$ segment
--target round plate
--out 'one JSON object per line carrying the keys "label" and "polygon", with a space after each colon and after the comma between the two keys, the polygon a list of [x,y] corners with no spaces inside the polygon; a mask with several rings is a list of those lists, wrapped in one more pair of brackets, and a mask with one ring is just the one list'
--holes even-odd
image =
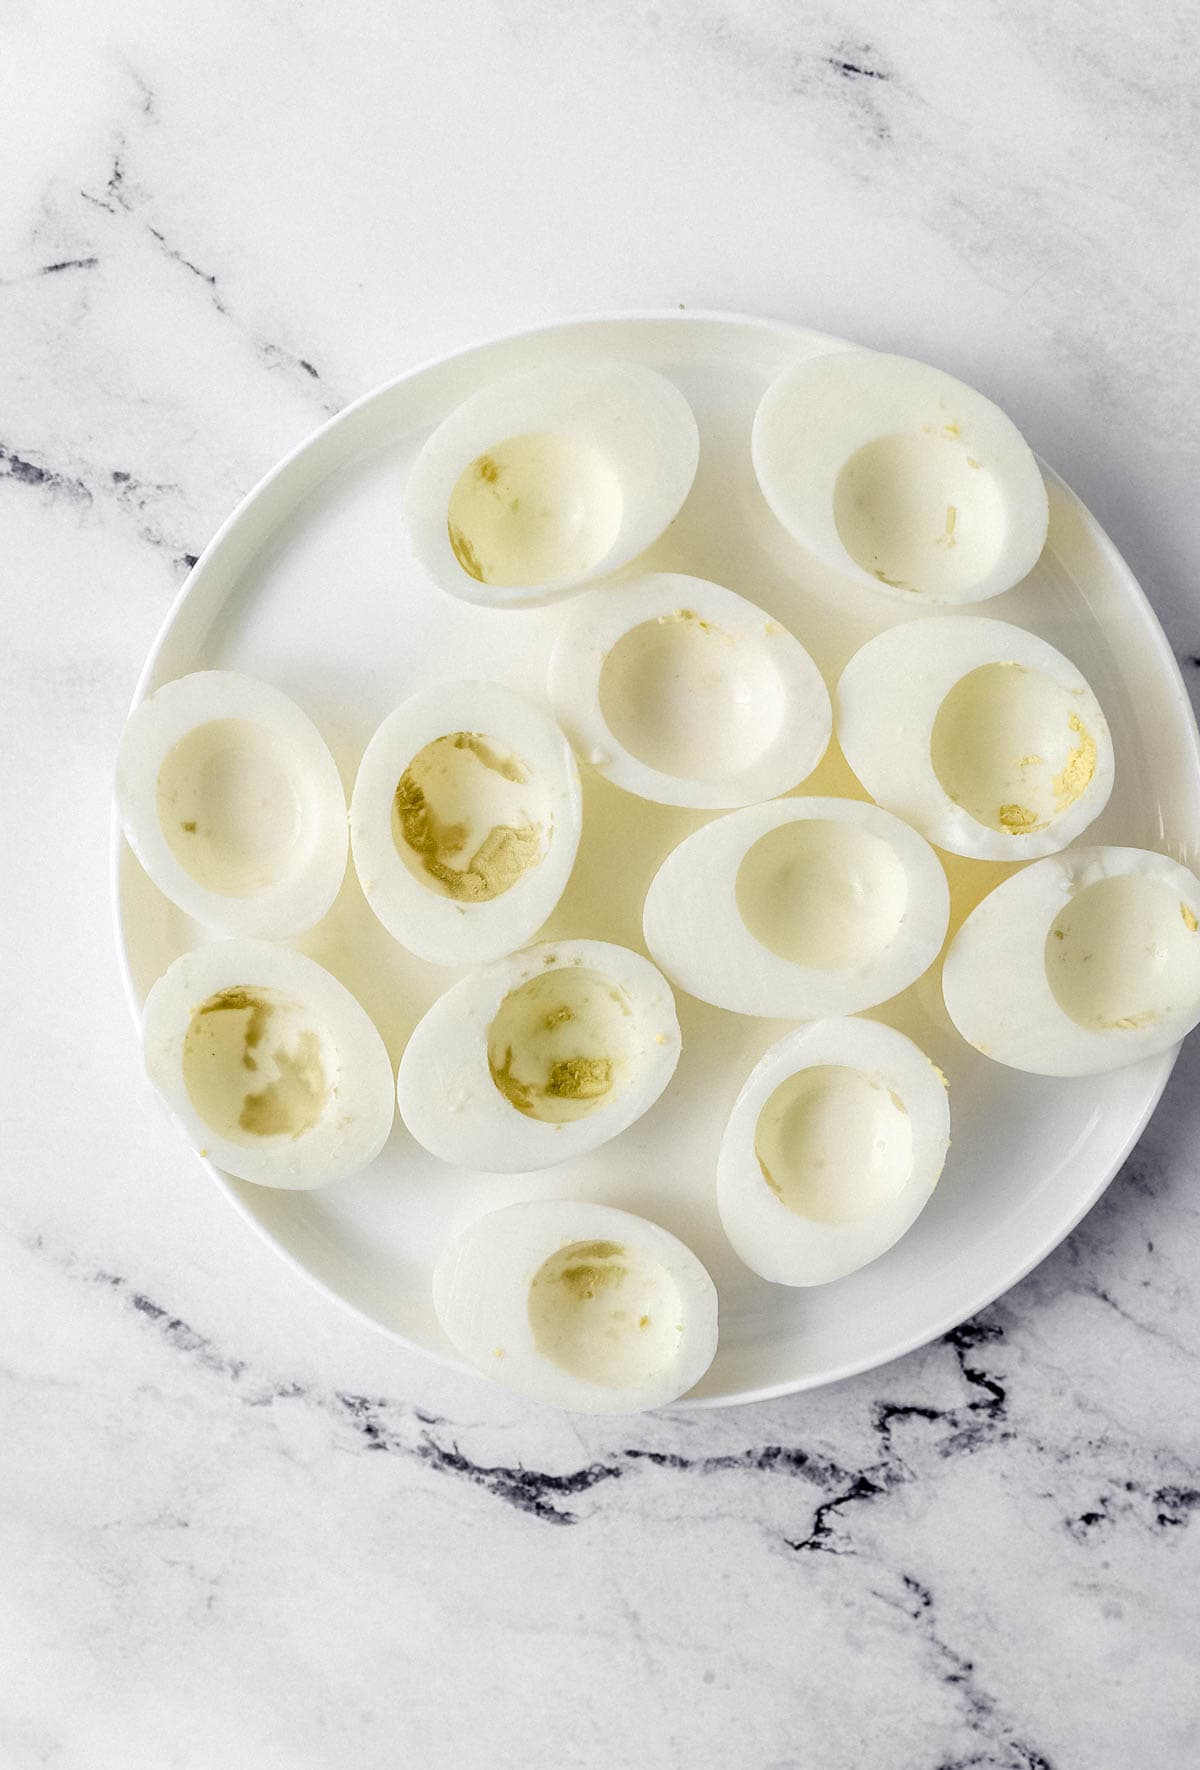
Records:
{"label": "round plate", "polygon": [[[868,1268],[822,1289],[772,1287],[743,1268],[721,1234],[714,1203],[714,1158],[726,1115],[748,1070],[785,1025],[730,1015],[679,995],[684,1052],[673,1086],[649,1114],[614,1142],[577,1163],[527,1177],[451,1170],[416,1146],[398,1119],[384,1154],[362,1175],[313,1194],[267,1190],[210,1171],[238,1209],[295,1267],[372,1325],[435,1357],[453,1360],[430,1305],[431,1262],[448,1233],[487,1210],[520,1197],[581,1196],[633,1209],[678,1233],[710,1268],[721,1295],[721,1347],[692,1404],[762,1399],[873,1367],[946,1331],[1002,1293],[1054,1247],[1098,1197],[1146,1123],[1172,1067],[1172,1054],[1099,1079],[1051,1080],[1009,1072],[972,1052],[949,1026],[935,968],[876,1017],[909,1032],[950,1078],[954,1148],[935,1197],[902,1241]],[[231,668],[266,678],[297,699],[324,732],[348,786],[376,725],[404,698],[430,680],[483,674],[543,698],[545,663],[566,605],[521,612],[488,611],[444,597],[407,560],[399,513],[407,469],[426,434],[458,402],[497,374],[601,350],[666,372],[691,400],[703,434],[699,476],[679,520],[640,565],[710,577],[755,600],[799,635],[832,684],[845,660],[872,632],[921,612],[866,589],[845,588],[803,559],[770,515],[753,479],[748,438],[756,405],[770,378],[804,353],[844,347],[824,335],[734,316],[675,313],[589,318],[490,342],[406,374],[348,408],[272,471],[223,527],[191,573],[148,660],[134,699],[192,669]],[[1108,714],[1118,759],[1116,792],[1086,840],[1162,848],[1184,859],[1183,835],[1200,817],[1200,745],[1176,663],[1143,593],[1097,522],[1050,472],[1050,542],[1033,575],[982,611],[1030,627],[1066,652],[1086,674]],[[575,873],[546,937],[594,936],[639,948],[642,897],[662,857],[707,815],[653,806],[605,783],[585,767],[585,830]],[[334,911],[298,945],[342,978],[374,1017],[396,1062],[415,1021],[458,974],[417,962],[389,938],[365,905],[351,867]],[[118,940],[134,1009],[177,954],[207,938],[151,886],[118,834],[113,843]],[[987,889],[1014,869],[945,857],[953,895],[952,929]],[[865,797],[834,749],[803,791]]]}

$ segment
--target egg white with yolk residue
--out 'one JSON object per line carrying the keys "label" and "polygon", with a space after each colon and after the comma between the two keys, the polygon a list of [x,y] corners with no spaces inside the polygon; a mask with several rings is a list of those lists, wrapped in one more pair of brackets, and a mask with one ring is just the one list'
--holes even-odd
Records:
{"label": "egg white with yolk residue", "polygon": [[509,1205],[476,1220],[448,1243],[435,1264],[433,1306],[453,1346],[483,1373],[521,1395],[575,1412],[633,1412],[666,1405],[694,1386],[710,1365],[717,1345],[717,1293],[705,1269],[685,1245],[655,1223],[609,1206],[565,1200],[535,1200]]}
{"label": "egg white with yolk residue", "polygon": [[545,603],[628,565],[654,542],[677,514],[692,485],[698,460],[699,436],[690,406],[672,382],[648,368],[614,359],[588,357],[554,362],[502,378],[482,388],[451,413],[430,435],[411,471],[405,497],[405,518],[413,553],[442,589],[463,600],[500,608]]}
{"label": "egg white with yolk residue", "polygon": [[625,948],[598,941],[546,942],[468,975],[435,1002],[413,1032],[401,1062],[397,1084],[400,1113],[412,1136],[433,1154],[457,1165],[489,1172],[532,1171],[576,1157],[610,1140],[648,1110],[669,1083],[680,1054],[680,1034],[670,987],[651,963]]}
{"label": "egg white with yolk residue", "polygon": [[1079,848],[1040,862],[1000,884],[967,918],[949,948],[942,977],[946,1006],[961,1035],[984,1055],[1016,1069],[1053,1076],[1084,1075],[1116,1069],[1169,1050],[1200,1022],[1200,879],[1163,854],[1123,846]]}
{"label": "egg white with yolk residue", "polygon": [[720,585],[681,574],[662,573],[625,581],[579,599],[565,620],[551,658],[547,685],[558,719],[579,755],[616,786],[657,803],[703,808],[739,806],[769,798],[798,784],[817,766],[829,742],[832,719],[829,695],[818,669],[797,639],[761,608]]}
{"label": "egg white with yolk residue", "polygon": [[651,884],[643,910],[644,937],[650,954],[671,980],[697,998],[739,1013],[787,1019],[854,1013],[889,999],[914,982],[934,961],[944,940],[949,914],[949,890],[941,864],[923,837],[877,806],[838,798],[797,797],[734,811],[691,834],[667,857]]}
{"label": "egg white with yolk residue", "polygon": [[281,938],[310,929],[331,907],[345,874],[347,839],[345,797],[337,767],[313,722],[292,700],[271,685],[230,671],[201,671],[167,683],[133,709],[116,759],[116,798],[124,835],[151,879],[174,904],[208,928],[227,934]]}
{"label": "egg white with yolk residue", "polygon": [[452,549],[461,567],[478,582],[514,588],[564,578],[585,578],[611,550],[620,530],[623,504],[620,480],[607,458],[591,442],[569,435],[529,434],[508,438],[465,466],[452,492],[448,510],[448,529]]}
{"label": "egg white with yolk residue", "polygon": [[760,486],[777,519],[811,555],[840,575],[892,596],[929,603],[975,603],[1005,591],[1027,575],[1043,550],[1048,524],[1048,497],[1036,460],[1011,420],[987,398],[937,368],[910,359],[859,349],[840,349],[810,355],[781,374],[766,392],[756,416],[751,449]]}
{"label": "egg white with yolk residue", "polygon": [[577,768],[569,746],[547,711],[495,682],[460,681],[433,685],[405,702],[378,728],[362,759],[353,794],[350,820],[354,862],[368,903],[392,936],[421,958],[448,966],[485,962],[521,947],[536,933],[560,899],[574,864],[581,828],[581,799]]}
{"label": "egg white with yolk residue", "polygon": [[718,1159],[717,1198],[723,1228],[740,1259],[755,1272],[774,1282],[795,1286],[821,1285],[843,1277],[880,1256],[904,1234],[928,1201],[941,1174],[949,1145],[949,1111],[945,1079],[914,1043],[892,1029],[871,1021],[848,1018],[814,1021],[783,1038],[766,1053],[750,1075],[731,1112]]}
{"label": "egg white with yolk residue", "polygon": [[1059,851],[1077,838],[1106,806],[1114,781],[1113,749],[1106,718],[1085,679],[1066,657],[1039,637],[1011,624],[974,616],[943,616],[912,621],[877,634],[849,660],[835,691],[836,730],[847,761],[872,798],[947,851],[979,859],[1006,861],[1034,859]]}
{"label": "egg white with yolk residue", "polygon": [[371,1163],[387,1139],[394,1117],[393,1075],[382,1039],[359,1003],[331,974],[303,955],[265,942],[237,939],[216,942],[180,956],[150,991],[143,1014],[143,1049],[147,1073],[195,1147],[222,1169],[242,1179],[278,1188],[306,1191],[355,1172]]}

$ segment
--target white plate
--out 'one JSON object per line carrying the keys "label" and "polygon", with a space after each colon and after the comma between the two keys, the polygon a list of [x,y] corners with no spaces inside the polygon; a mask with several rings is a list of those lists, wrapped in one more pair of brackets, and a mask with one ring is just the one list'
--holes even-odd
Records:
{"label": "white plate", "polygon": [[[1095,1201],[1144,1127],[1172,1068],[1172,1054],[1096,1080],[1049,1081],[996,1067],[964,1045],[947,1022],[936,968],[877,1017],[910,1032],[950,1077],[954,1148],[935,1197],[906,1238],[873,1265],[834,1285],[804,1292],[772,1286],[745,1271],[724,1240],[714,1208],[714,1159],[725,1116],[748,1070],[784,1025],[736,1017],[679,996],[684,1049],[676,1080],[655,1109],[611,1145],[559,1171],[499,1178],[452,1170],[418,1148],[400,1124],[371,1170],[316,1194],[268,1191],[210,1171],[238,1208],[294,1266],[371,1324],[436,1358],[453,1358],[430,1307],[430,1264],[447,1233],[489,1208],[522,1197],[576,1195],[635,1209],[679,1234],[709,1267],[721,1292],[721,1349],[691,1401],[701,1405],[766,1398],[870,1368],[941,1334],[994,1299],[1050,1251]],[[485,344],[405,375],[346,409],[267,476],[218,534],[189,576],[141,676],[136,699],[184,672],[217,666],[263,676],[296,698],[323,730],[349,786],[372,730],[400,700],[431,679],[482,673],[541,697],[547,656],[566,606],[494,613],[444,597],[406,560],[399,515],[406,470],[423,437],[453,406],[490,377],[539,362],[603,349],[668,373],[692,401],[703,435],[699,477],[680,518],[644,564],[713,578],[752,598],[797,632],[832,683],[845,659],[873,631],[921,612],[867,590],[844,589],[804,563],[767,511],[753,479],[748,438],[755,406],[770,377],[803,352],[838,348],[835,340],[787,326],[731,316],[679,313],[585,319]],[[1064,650],[1088,676],[1111,721],[1119,771],[1113,801],[1086,839],[1161,848],[1187,861],[1186,836],[1200,816],[1200,745],[1177,665],[1144,595],[1100,527],[1063,483],[1050,473],[1050,545],[1032,577],[982,611],[1030,627]],[[585,830],[575,875],[547,930],[549,937],[594,936],[640,948],[641,898],[661,858],[707,815],[652,806],[603,783],[585,767]],[[416,1019],[456,975],[413,960],[387,936],[366,907],[351,870],[333,913],[298,945],[344,979],[379,1025],[395,1062]],[[135,1011],[167,964],[205,936],[159,895],[118,837],[113,847],[118,936]],[[947,858],[957,921],[1009,868]],[[829,759],[804,789],[863,796],[841,762]]]}

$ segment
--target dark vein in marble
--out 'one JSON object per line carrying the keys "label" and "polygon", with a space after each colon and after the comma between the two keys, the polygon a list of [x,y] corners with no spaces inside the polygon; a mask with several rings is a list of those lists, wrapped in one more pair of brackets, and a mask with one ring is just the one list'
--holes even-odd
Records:
{"label": "dark vein in marble", "polygon": [[[457,1443],[441,1444],[426,1430],[414,1453],[409,1445],[386,1443],[372,1410],[382,1405],[344,1396],[338,1398],[357,1414],[356,1424],[371,1441],[370,1448],[400,1448],[443,1473],[460,1476],[534,1517],[557,1524],[579,1523],[579,1514],[554,1502],[588,1491],[603,1482],[618,1480],[640,1464],[702,1478],[720,1474],[753,1471],[804,1479],[826,1489],[846,1480],[849,1472],[839,1465],[798,1448],[773,1445],[748,1448],[740,1452],[697,1457],[640,1448],[624,1448],[610,1462],[595,1462],[562,1474],[550,1474],[520,1466],[515,1468],[477,1463],[463,1453]],[[420,1419],[429,1428],[444,1427],[449,1423],[423,1414]]]}
{"label": "dark vein in marble", "polygon": [[[104,495],[114,497],[125,514],[134,518],[140,538],[158,550],[170,553],[178,567],[186,570],[196,563],[197,555],[183,549],[179,540],[155,515],[156,506],[166,499],[183,497],[183,488],[175,483],[142,481],[126,470],[109,470],[97,477]],[[96,492],[83,478],[45,465],[0,444],[0,478],[38,489],[52,496],[60,496],[80,506],[90,506],[95,502]]]}
{"label": "dark vein in marble", "polygon": [[[865,129],[871,141],[878,145],[885,145],[892,140],[892,129],[884,110],[873,94],[892,82],[892,75],[881,63],[881,59],[869,44],[843,41],[830,53],[821,58],[822,65],[836,77],[835,85],[858,90],[859,97],[849,101],[851,113]],[[801,93],[806,89],[803,77],[796,81],[796,90]],[[828,91],[832,85],[827,78],[820,83]]]}
{"label": "dark vein in marble", "polygon": [[[464,1427],[404,1403],[343,1392],[329,1394],[295,1383],[241,1386],[248,1364],[221,1351],[216,1343],[117,1274],[102,1269],[81,1273],[73,1259],[48,1255],[62,1271],[110,1290],[172,1350],[238,1385],[244,1404],[259,1407],[306,1400],[348,1424],[365,1450],[397,1455],[474,1486],[538,1521],[568,1526],[583,1519],[566,1501],[621,1479],[642,1467],[703,1479],[725,1474],[760,1473],[800,1480],[824,1494],[803,1534],[782,1536],[790,1553],[853,1554],[856,1546],[844,1527],[848,1509],[869,1504],[920,1477],[892,1442],[898,1425],[910,1423],[947,1430],[936,1448],[943,1457],[974,1452],[989,1435],[997,1442],[1011,1437],[1004,1386],[979,1356],[981,1348],[1002,1341],[1002,1328],[993,1320],[977,1317],[942,1337],[958,1363],[971,1397],[962,1408],[940,1409],[924,1404],[878,1402],[872,1420],[882,1455],[858,1470],[799,1446],[771,1443],[722,1454],[694,1456],[639,1447],[616,1450],[608,1459],[562,1472],[478,1461],[464,1453],[454,1434]],[[1129,1480],[1119,1486],[1123,1499],[1107,1494],[1064,1526],[1080,1542],[1092,1532],[1127,1515],[1162,1533],[1181,1531],[1200,1509],[1200,1487],[1178,1482],[1145,1488]],[[47,1255],[42,1236],[21,1238],[29,1251]]]}
{"label": "dark vein in marble", "polygon": [[622,1454],[631,1462],[646,1462],[656,1467],[702,1475],[742,1471],[752,1471],[804,1478],[822,1487],[832,1487],[845,1480],[849,1471],[835,1462],[815,1455],[801,1448],[771,1444],[738,1452],[691,1458],[684,1455],[637,1448],[626,1449]]}
{"label": "dark vein in marble", "polygon": [[[270,340],[264,340],[247,332],[230,308],[221,292],[217,276],[202,267],[171,242],[163,231],[146,221],[142,224],[168,260],[177,264],[204,284],[215,312],[241,329],[263,361],[270,367],[297,368],[308,378],[320,383],[320,372],[309,360]],[[325,402],[328,410],[334,412],[339,409],[336,402]]]}
{"label": "dark vein in marble", "polygon": [[93,495],[85,483],[78,478],[37,463],[0,444],[0,478],[39,488],[50,493],[63,496],[77,503],[92,503]]}
{"label": "dark vein in marble", "polygon": [[847,60],[834,56],[827,58],[828,64],[836,73],[849,80],[862,79],[886,81],[889,77],[883,70],[867,65],[862,61]]}
{"label": "dark vein in marble", "polygon": [[155,93],[150,83],[140,71],[122,55],[121,61],[138,91],[139,109],[142,115],[157,121],[157,107]]}
{"label": "dark vein in marble", "polygon": [[1002,1340],[1002,1328],[995,1322],[979,1316],[946,1334],[941,1342],[952,1350],[971,1398],[963,1406],[945,1409],[926,1404],[880,1401],[875,1407],[871,1421],[882,1451],[879,1461],[847,1473],[843,1487],[817,1508],[806,1534],[782,1539],[789,1550],[800,1553],[818,1552],[836,1555],[854,1552],[853,1540],[844,1530],[846,1508],[870,1502],[917,1478],[896,1447],[893,1439],[897,1427],[914,1422],[942,1431],[938,1451],[942,1458],[971,1454],[981,1446],[1014,1436],[1007,1424],[1007,1401],[1004,1387],[976,1356],[978,1348]]}
{"label": "dark vein in marble", "polygon": [[157,242],[163,253],[169,260],[180,265],[208,287],[214,308],[221,316],[228,317],[229,311],[218,291],[216,275],[206,271],[169,242],[164,232],[147,221],[143,224],[150,236]]}
{"label": "dark vein in marble", "polygon": [[78,258],[62,260],[42,266],[35,274],[39,276],[48,276],[71,270],[81,270],[95,268],[99,263],[99,259],[96,255]]}
{"label": "dark vein in marble", "polygon": [[949,1642],[940,1625],[933,1589],[908,1572],[900,1573],[900,1592],[891,1594],[876,1589],[872,1595],[903,1614],[914,1625],[941,1682],[952,1690],[962,1707],[965,1725],[982,1743],[984,1751],[939,1761],[937,1770],[970,1770],[976,1766],[990,1770],[1055,1770],[1049,1757],[1020,1737],[1017,1730],[1000,1712],[995,1698],[979,1683],[974,1662]]}
{"label": "dark vein in marble", "polygon": [[1193,1349],[1157,1324],[1143,1320],[1118,1301],[1108,1289],[1085,1273],[1081,1273],[1075,1288],[1082,1294],[1093,1298],[1109,1309],[1129,1326],[1168,1347],[1183,1357],[1190,1359],[1195,1356]]}
{"label": "dark vein in marble", "polygon": [[1200,1488],[1175,1484],[1148,1487],[1131,1480],[1125,1480],[1099,1496],[1090,1508],[1064,1522],[1067,1533],[1079,1543],[1086,1543],[1126,1520],[1136,1521],[1153,1534],[1166,1534],[1187,1526],[1193,1513],[1200,1509]]}
{"label": "dark vein in marble", "polygon": [[853,1502],[873,1498],[898,1484],[898,1472],[881,1465],[857,1472],[829,1458],[818,1456],[800,1447],[773,1444],[749,1448],[741,1452],[693,1458],[678,1454],[631,1448],[622,1453],[627,1462],[647,1462],[656,1467],[703,1476],[732,1472],[751,1471],[803,1479],[831,1495],[815,1509],[808,1533],[804,1537],[783,1539],[792,1551],[824,1550],[831,1553],[842,1553],[847,1544],[836,1533],[832,1520],[840,1516],[843,1507]]}
{"label": "dark vein in marble", "polygon": [[415,1452],[418,1458],[440,1472],[460,1476],[517,1509],[545,1522],[561,1525],[578,1523],[578,1514],[554,1504],[555,1500],[586,1492],[600,1483],[619,1479],[624,1472],[619,1465],[596,1462],[563,1474],[556,1475],[519,1466],[515,1468],[478,1464],[462,1454],[457,1445],[443,1446],[427,1435]]}
{"label": "dark vein in marble", "polygon": [[1153,1497],[1159,1508],[1155,1521],[1160,1528],[1175,1528],[1186,1524],[1190,1515],[1200,1507],[1200,1489],[1190,1487],[1166,1486],[1156,1490]]}
{"label": "dark vein in marble", "polygon": [[1002,1328],[995,1322],[978,1316],[944,1336],[941,1343],[952,1350],[970,1397],[963,1406],[948,1408],[898,1402],[877,1402],[872,1422],[887,1453],[892,1454],[895,1427],[915,1421],[944,1430],[938,1448],[942,1458],[971,1453],[984,1444],[1002,1440],[1014,1435],[1007,1423],[1007,1398],[1004,1386],[975,1356],[979,1347],[1002,1341]]}
{"label": "dark vein in marble", "polygon": [[444,1437],[455,1428],[443,1418],[413,1408],[408,1414],[424,1428],[415,1444],[388,1422],[397,1406],[383,1399],[338,1392],[336,1402],[367,1449],[413,1458],[439,1473],[460,1478],[538,1520],[559,1525],[581,1523],[581,1515],[563,1502],[598,1486],[621,1479],[641,1465],[702,1478],[721,1474],[753,1471],[802,1479],[830,1492],[855,1477],[842,1465],[799,1448],[775,1444],[751,1447],[739,1452],[696,1457],[635,1447],[618,1451],[608,1462],[595,1462],[561,1473],[477,1461],[464,1453],[456,1439]]}
{"label": "dark vein in marble", "polygon": [[122,511],[136,522],[138,537],[156,549],[171,554],[177,566],[189,569],[197,556],[185,550],[177,534],[171,532],[170,524],[164,524],[162,506],[173,499],[182,500],[184,495],[182,486],[175,482],[157,482],[141,480],[127,470],[110,470],[112,491]]}
{"label": "dark vein in marble", "polygon": [[724,13],[700,13],[689,27],[689,40],[698,27],[700,40],[712,56],[731,68],[744,80],[753,79],[756,96],[786,103],[797,101],[818,108],[860,133],[872,149],[887,144],[892,140],[892,128],[877,95],[886,90],[897,94],[897,102],[907,96],[883,64],[883,59],[869,43],[822,34],[802,13],[784,36],[762,28],[753,21],[735,21]]}
{"label": "dark vein in marble", "polygon": [[[122,135],[114,152],[111,170],[102,196],[84,190],[80,193],[87,201],[113,215],[122,213],[138,221],[167,260],[180,266],[204,285],[215,312],[237,328],[268,367],[300,370],[308,379],[322,383],[321,373],[312,361],[271,340],[264,339],[251,332],[229,306],[223,294],[216,274],[207,270],[171,240],[167,233],[136,212],[145,198],[132,189],[128,180],[125,160],[126,142]],[[340,409],[340,403],[330,396],[322,400],[323,408],[332,415]]]}
{"label": "dark vein in marble", "polygon": [[999,1759],[991,1749],[949,1759],[941,1759],[934,1770],[1054,1770],[1054,1764],[1042,1754],[1013,1741],[1009,1754]]}
{"label": "dark vein in marble", "polygon": [[433,1436],[433,1429],[450,1426],[443,1419],[413,1410],[413,1415],[425,1428],[414,1445],[390,1428],[385,1417],[394,1406],[383,1400],[339,1392],[335,1398],[368,1450],[401,1455],[424,1464],[439,1473],[460,1478],[535,1519],[557,1525],[579,1523],[579,1515],[560,1503],[605,1481],[618,1480],[624,1472],[618,1464],[594,1463],[559,1475],[519,1465],[511,1466],[476,1462],[463,1453],[456,1442],[443,1443]]}
{"label": "dark vein in marble", "polygon": [[100,261],[98,256],[82,256],[52,262],[37,266],[30,270],[8,277],[0,277],[0,288],[10,288],[44,278],[70,271],[89,270],[97,267]]}
{"label": "dark vein in marble", "polygon": [[816,1508],[808,1534],[799,1538],[784,1537],[785,1547],[794,1552],[818,1552],[836,1555],[853,1552],[851,1542],[837,1530],[833,1521],[841,1522],[843,1509],[850,1504],[872,1500],[886,1493],[906,1479],[895,1469],[881,1467],[855,1475],[845,1490]]}
{"label": "dark vein in marble", "polygon": [[81,190],[81,194],[86,201],[114,215],[118,210],[131,211],[131,200],[126,190],[126,179],[124,163],[124,136],[118,137],[118,146],[114,153],[110,173],[102,196],[98,196],[86,190]]}
{"label": "dark vein in marble", "polygon": [[214,1343],[183,1320],[139,1291],[132,1289],[122,1276],[99,1270],[94,1276],[94,1282],[104,1285],[120,1295],[130,1309],[154,1327],[172,1349],[193,1358],[205,1368],[236,1380],[247,1370],[244,1361],[226,1356],[217,1349]]}

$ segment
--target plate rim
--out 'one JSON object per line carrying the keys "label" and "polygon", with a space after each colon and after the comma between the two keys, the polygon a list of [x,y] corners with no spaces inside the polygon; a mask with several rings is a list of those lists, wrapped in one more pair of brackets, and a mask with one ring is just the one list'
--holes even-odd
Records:
{"label": "plate rim", "polygon": [[[129,706],[130,714],[145,698],[177,621],[209,559],[254,503],[320,440],[392,390],[462,358],[510,343],[602,325],[664,323],[738,326],[798,339],[818,337],[853,348],[872,348],[788,320],[730,310],[681,307],[592,310],[486,335],[437,353],[371,387],[304,436],[249,488],[205,544],[168,606],[137,677]],[[882,1355],[866,1354],[824,1371],[726,1393],[683,1397],[660,1412],[709,1410],[767,1402],[825,1387],[885,1366],[939,1340],[1003,1296],[1053,1253],[1091,1210],[1121,1170],[1155,1112],[1179,1055],[1178,1045],[1157,1059],[1161,1072],[1145,1106],[1116,1155],[1033,1254],[1016,1262],[997,1282],[987,1281],[966,1310],[957,1307],[893,1345]],[[1039,467],[1086,517],[1094,539],[1140,612],[1152,645],[1172,687],[1194,787],[1200,798],[1200,731],[1182,670],[1149,597],[1106,529],[1060,474],[1038,456]],[[475,1369],[449,1351],[420,1345],[345,1297],[307,1266],[256,1217],[220,1169],[194,1149],[190,1152],[236,1213],[291,1270],[366,1327],[439,1366],[478,1377]],[[114,941],[123,990],[139,1040],[142,1016],[123,927],[120,881],[123,837],[114,797],[109,820],[109,893]]]}

